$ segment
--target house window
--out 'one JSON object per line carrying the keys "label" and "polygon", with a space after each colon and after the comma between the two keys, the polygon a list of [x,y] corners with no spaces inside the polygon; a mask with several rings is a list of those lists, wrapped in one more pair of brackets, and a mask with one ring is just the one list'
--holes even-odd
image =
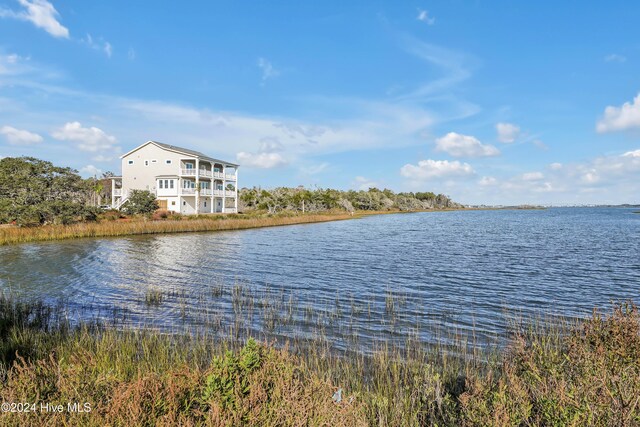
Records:
{"label": "house window", "polygon": [[145,160],[144,163],[145,166],[148,166],[149,165],[149,161],[147,160]]}
{"label": "house window", "polygon": [[214,168],[214,172],[220,172],[220,168],[216,167]]}
{"label": "house window", "polygon": [[173,206],[175,206],[176,202],[174,201],[172,201],[171,204]]}
{"label": "house window", "polygon": [[159,189],[163,189],[163,180],[159,180]]}
{"label": "house window", "polygon": [[190,163],[186,163],[185,166],[186,169],[194,169],[194,164]]}
{"label": "house window", "polygon": [[172,179],[173,180],[169,180],[169,185],[170,187],[168,188],[173,189],[174,187],[174,180]]}
{"label": "house window", "polygon": [[151,163],[157,163],[157,160],[153,159],[152,161],[151,159]]}
{"label": "house window", "polygon": [[186,201],[183,201],[183,206],[186,206]]}
{"label": "house window", "polygon": [[128,164],[131,165],[135,164],[134,163],[134,161],[132,160],[128,160]]}
{"label": "house window", "polygon": [[173,161],[169,159],[164,162],[167,164],[171,164],[172,162]]}
{"label": "house window", "polygon": [[204,202],[204,206],[206,209],[207,205],[207,203],[205,200]]}

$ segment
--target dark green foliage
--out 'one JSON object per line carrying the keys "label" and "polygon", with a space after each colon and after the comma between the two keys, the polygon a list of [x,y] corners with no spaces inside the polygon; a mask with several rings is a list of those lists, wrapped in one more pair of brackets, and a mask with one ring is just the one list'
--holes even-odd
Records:
{"label": "dark green foliage", "polygon": [[0,158],[0,223],[7,223],[14,222],[19,225],[30,226],[49,224],[67,224],[79,220],[95,220],[98,210],[86,204],[86,197],[89,192],[94,191],[73,169],[69,168],[58,167],[49,162],[30,157]]}
{"label": "dark green foliage", "polygon": [[127,202],[124,205],[122,210],[128,215],[143,214],[151,214],[159,208],[155,195],[149,191],[143,190],[132,190]]}
{"label": "dark green foliage", "polygon": [[293,188],[280,187],[269,191],[254,187],[250,189],[244,188],[240,190],[240,209],[245,211],[254,209],[263,210],[273,213],[280,211],[294,211],[317,212],[337,209],[351,211],[355,210],[374,211],[398,210],[405,211],[461,207],[447,196],[430,192],[418,193],[395,193],[388,189],[380,190],[376,188],[357,191],[344,191],[329,189],[307,189],[303,187]]}

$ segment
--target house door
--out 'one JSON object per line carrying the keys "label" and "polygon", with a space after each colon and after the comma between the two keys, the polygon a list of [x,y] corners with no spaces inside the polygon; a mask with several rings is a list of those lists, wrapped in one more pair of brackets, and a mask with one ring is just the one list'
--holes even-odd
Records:
{"label": "house door", "polygon": [[158,206],[160,210],[166,210],[168,209],[167,200],[157,200]]}
{"label": "house door", "polygon": [[216,212],[222,212],[222,201],[220,200],[219,199],[216,203]]}

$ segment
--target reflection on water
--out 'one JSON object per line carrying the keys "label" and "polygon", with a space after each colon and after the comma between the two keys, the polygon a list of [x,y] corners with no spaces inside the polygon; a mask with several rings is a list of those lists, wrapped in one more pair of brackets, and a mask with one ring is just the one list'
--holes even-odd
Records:
{"label": "reflection on water", "polygon": [[[144,324],[171,330],[197,327],[229,333],[231,325],[284,337],[309,337],[319,332],[338,344],[355,337],[365,346],[377,339],[404,340],[410,334],[418,334],[422,340],[435,340],[438,330],[474,331],[480,342],[505,332],[505,309],[526,315],[543,312],[577,316],[589,313],[595,305],[605,307],[613,300],[640,299],[640,216],[627,209],[563,209],[538,211],[495,211],[449,212],[375,216],[357,220],[229,232],[175,234],[109,239],[86,239],[0,247],[0,287],[23,297],[65,302],[71,317],[111,316],[115,308],[129,325]],[[150,304],[148,294],[161,295],[161,300]]]}

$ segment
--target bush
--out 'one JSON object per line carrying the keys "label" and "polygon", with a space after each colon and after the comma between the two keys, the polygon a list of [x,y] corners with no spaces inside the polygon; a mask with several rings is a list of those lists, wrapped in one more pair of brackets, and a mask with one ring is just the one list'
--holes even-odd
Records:
{"label": "bush", "polygon": [[127,202],[123,206],[123,211],[129,215],[134,215],[138,214],[149,215],[156,211],[159,208],[155,195],[149,191],[143,190],[132,190]]}
{"label": "bush", "polygon": [[158,210],[153,213],[152,218],[154,220],[161,220],[169,218],[172,214],[170,211],[166,210]]}

